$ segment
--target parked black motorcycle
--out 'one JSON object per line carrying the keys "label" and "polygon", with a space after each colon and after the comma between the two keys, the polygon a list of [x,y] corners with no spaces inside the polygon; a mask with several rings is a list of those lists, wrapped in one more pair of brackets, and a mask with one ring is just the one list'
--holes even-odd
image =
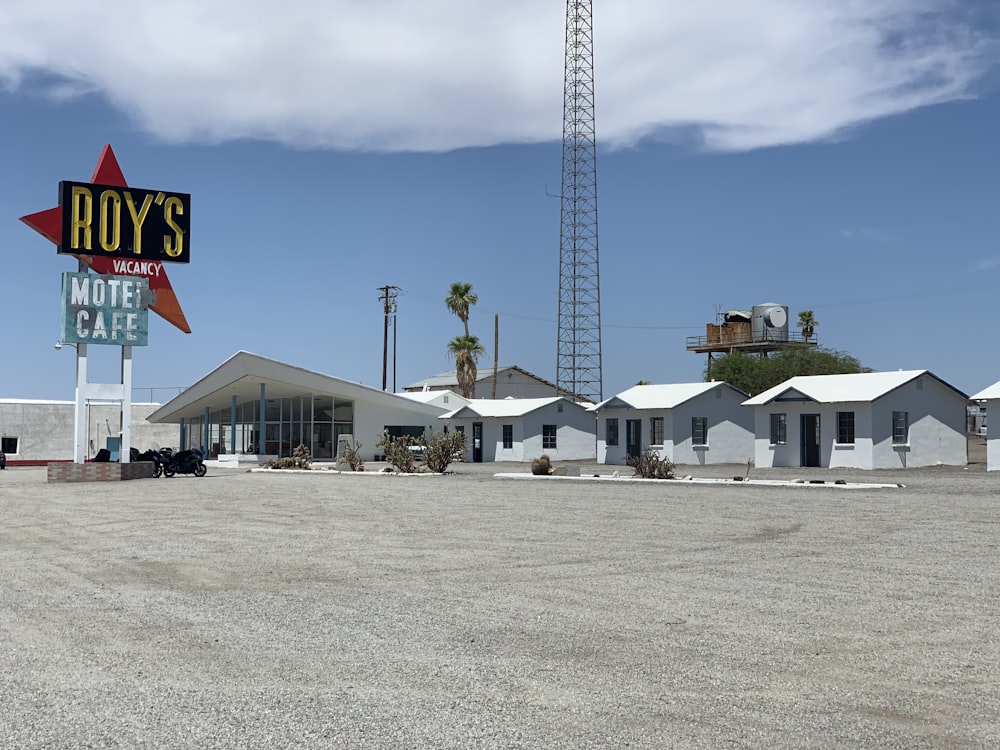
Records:
{"label": "parked black motorcycle", "polygon": [[207,469],[203,461],[203,456],[202,451],[196,448],[191,450],[180,451],[170,456],[166,464],[163,468],[163,473],[167,478],[172,477],[176,474],[192,474],[197,477],[203,477],[207,473]]}
{"label": "parked black motorcycle", "polygon": [[137,449],[133,448],[130,451],[130,458],[132,462],[145,461],[152,461],[154,465],[153,477],[159,477],[164,473],[164,469],[168,462],[172,451],[168,448],[161,451],[152,449],[140,453]]}

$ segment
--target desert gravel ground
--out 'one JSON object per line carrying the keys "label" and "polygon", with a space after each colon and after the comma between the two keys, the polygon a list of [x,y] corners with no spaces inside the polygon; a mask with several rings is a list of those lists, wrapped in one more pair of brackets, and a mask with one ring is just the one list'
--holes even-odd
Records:
{"label": "desert gravel ground", "polygon": [[[1000,748],[1000,473],[987,474],[982,466],[879,472],[804,470],[753,471],[751,476],[901,483],[906,487],[868,491],[837,488],[496,479],[494,471],[524,471],[523,465],[456,465],[454,474],[436,477],[258,473],[210,468],[209,476],[75,485],[46,483],[44,469],[14,468],[0,472],[0,743],[1,748]],[[745,474],[746,467],[681,467],[680,473],[725,477]],[[609,473],[611,467],[583,466],[582,473]]]}

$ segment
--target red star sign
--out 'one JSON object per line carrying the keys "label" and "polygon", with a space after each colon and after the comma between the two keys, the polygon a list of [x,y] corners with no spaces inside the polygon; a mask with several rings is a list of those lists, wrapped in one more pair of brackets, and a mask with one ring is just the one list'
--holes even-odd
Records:
{"label": "red star sign", "polygon": [[[80,254],[74,256],[99,274],[133,275],[147,278],[150,290],[155,292],[155,301],[149,307],[165,320],[186,333],[191,331],[169,279],[163,263],[156,261],[136,265],[142,272],[121,273],[115,270],[115,258]],[[62,228],[62,206],[57,207],[20,217],[21,221],[57,245],[60,243]],[[90,182],[124,188],[128,187],[126,180],[110,145],[105,145]]]}

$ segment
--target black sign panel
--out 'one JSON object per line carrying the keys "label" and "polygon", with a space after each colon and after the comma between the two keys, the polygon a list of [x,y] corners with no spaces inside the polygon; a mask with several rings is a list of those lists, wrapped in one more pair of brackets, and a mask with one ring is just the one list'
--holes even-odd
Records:
{"label": "black sign panel", "polygon": [[60,185],[60,205],[62,209],[62,232],[58,253],[77,254],[166,262],[185,263],[190,262],[190,194],[64,181]]}

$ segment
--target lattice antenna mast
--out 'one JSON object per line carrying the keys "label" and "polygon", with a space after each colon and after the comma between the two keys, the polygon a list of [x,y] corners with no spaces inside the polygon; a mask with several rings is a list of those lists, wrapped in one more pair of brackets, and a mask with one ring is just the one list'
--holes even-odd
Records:
{"label": "lattice antenna mast", "polygon": [[567,0],[563,131],[557,371],[557,387],[562,391],[597,402],[602,400],[602,377],[595,132],[593,60],[592,0]]}

